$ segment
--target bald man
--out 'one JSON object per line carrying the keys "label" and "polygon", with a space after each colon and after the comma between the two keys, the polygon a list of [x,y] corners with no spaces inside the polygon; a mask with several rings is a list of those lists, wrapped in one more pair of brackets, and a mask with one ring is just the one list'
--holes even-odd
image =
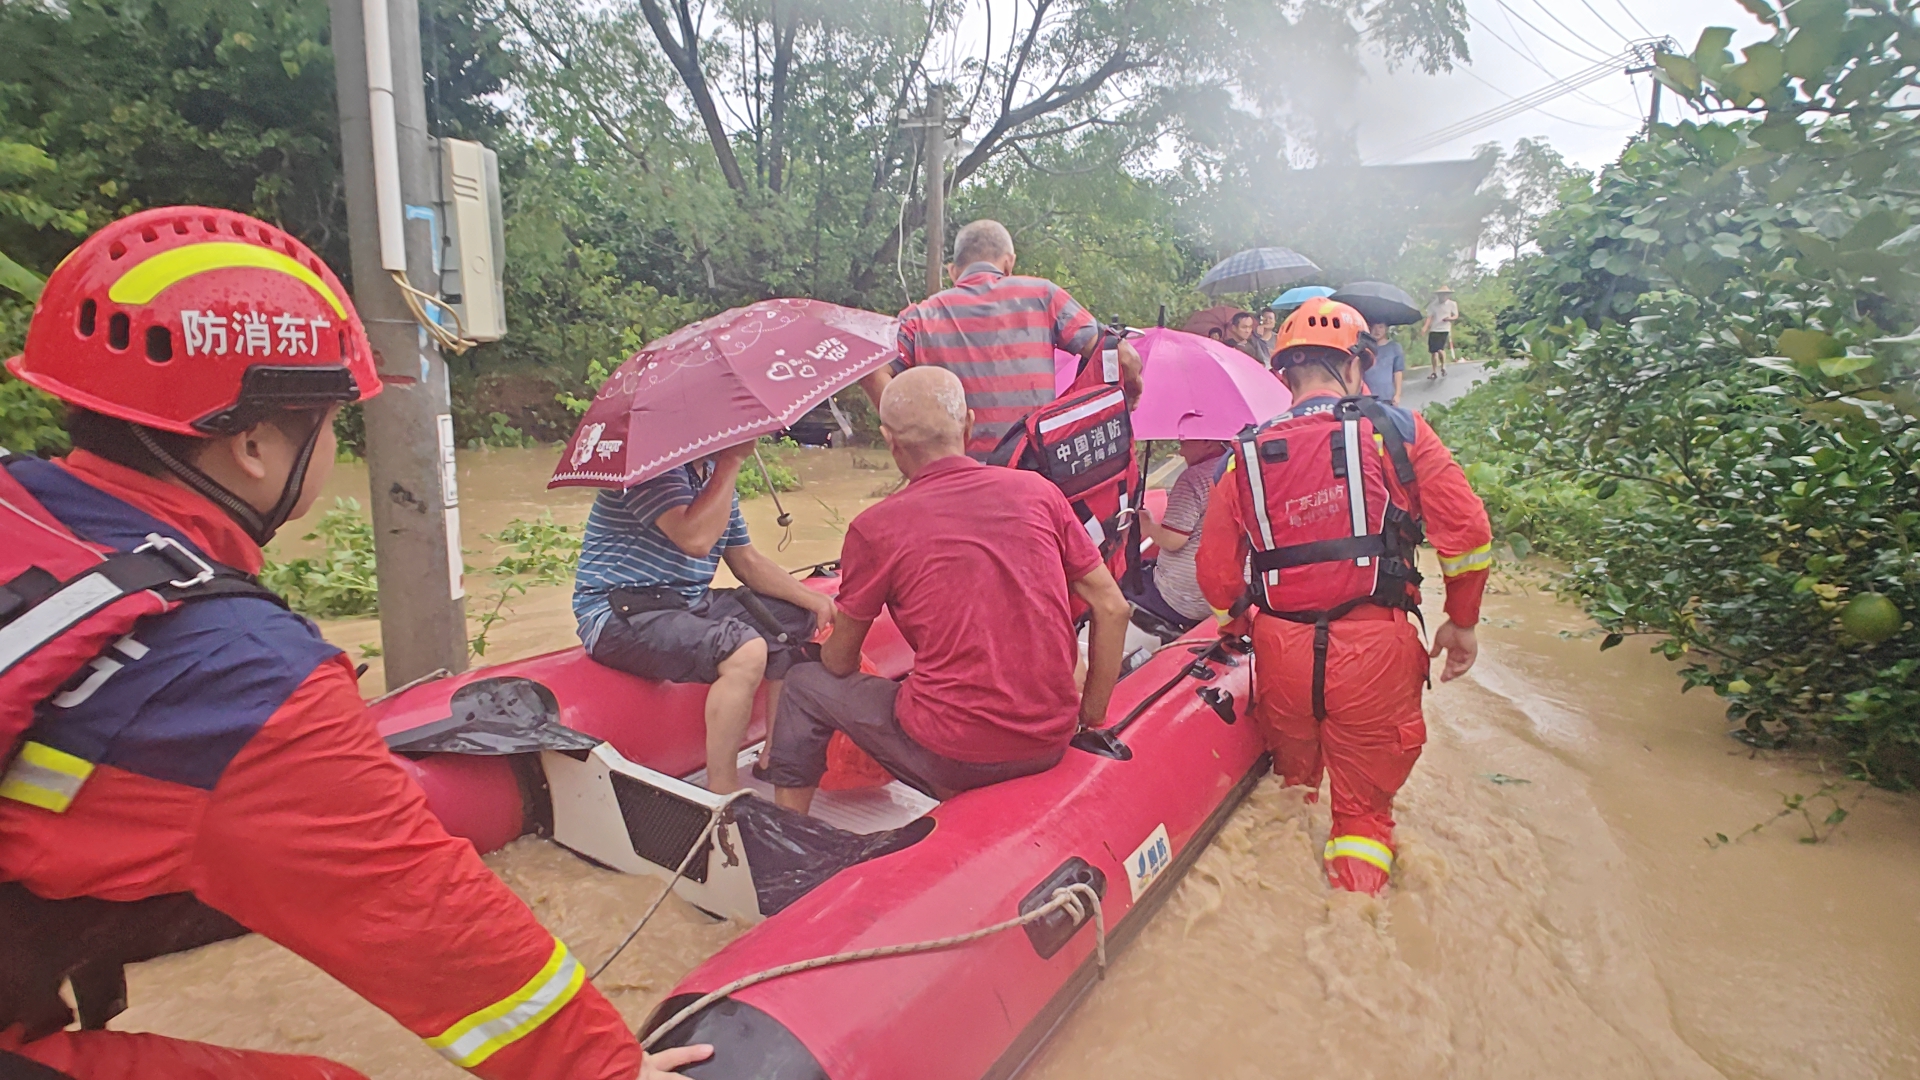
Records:
{"label": "bald man", "polygon": [[1055,400],[1055,348],[1082,357],[1082,374],[1075,387],[1085,388],[1103,381],[1120,383],[1131,406],[1142,390],[1140,358],[1131,344],[1119,342],[1113,371],[1102,360],[1105,337],[1094,318],[1056,283],[1038,277],[1012,276],[1016,255],[1011,234],[1000,222],[983,218],[959,229],[948,273],[955,285],[905,309],[900,316],[899,344],[902,356],[894,368],[940,367],[959,376],[976,421],[965,452],[984,461],[1003,435],[1033,410]]}
{"label": "bald man", "polygon": [[[890,381],[881,396],[882,433],[908,485],[852,520],[842,550],[842,585],[821,662],[795,665],[788,674],[770,747],[768,772],[780,805],[805,813],[826,767],[828,740],[835,729],[844,732],[900,780],[935,798],[1046,770],[1059,762],[1079,725],[1102,725],[1121,661],[1130,607],[1060,490],[1038,473],[982,465],[965,454],[973,418],[960,380],[947,370],[911,368]],[[884,605],[915,652],[914,671],[901,683],[858,672],[861,644]],[[1085,690],[1076,692],[1074,676],[1078,656],[1069,597],[1078,597],[1092,610]]]}

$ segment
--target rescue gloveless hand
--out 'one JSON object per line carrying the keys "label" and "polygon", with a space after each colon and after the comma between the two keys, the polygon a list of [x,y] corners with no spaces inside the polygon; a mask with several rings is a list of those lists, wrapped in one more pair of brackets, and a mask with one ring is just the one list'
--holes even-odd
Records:
{"label": "rescue gloveless hand", "polygon": [[1477,658],[1477,636],[1474,628],[1457,626],[1450,621],[1441,625],[1434,634],[1429,656],[1437,659],[1444,650],[1448,656],[1440,678],[1440,682],[1448,682],[1466,673],[1473,665]]}

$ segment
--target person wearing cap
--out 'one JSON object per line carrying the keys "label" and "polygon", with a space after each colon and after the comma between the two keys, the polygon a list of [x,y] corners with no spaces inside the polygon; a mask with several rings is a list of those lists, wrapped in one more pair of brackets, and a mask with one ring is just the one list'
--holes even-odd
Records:
{"label": "person wearing cap", "polygon": [[1429,379],[1443,377],[1446,371],[1447,353],[1451,346],[1451,328],[1461,315],[1450,287],[1442,286],[1435,291],[1434,297],[1426,311],[1424,324],[1430,361]]}
{"label": "person wearing cap", "polygon": [[[1322,857],[1330,886],[1374,894],[1386,887],[1394,862],[1392,803],[1427,739],[1421,703],[1431,658],[1446,653],[1442,682],[1465,674],[1477,656],[1475,628],[1492,557],[1488,514],[1449,451],[1419,415],[1362,394],[1364,319],[1353,307],[1328,299],[1315,299],[1295,311],[1282,326],[1276,358],[1295,401],[1289,411],[1238,438],[1225,475],[1216,486],[1206,515],[1196,570],[1201,589],[1224,622],[1237,617],[1251,602],[1255,679],[1253,713],[1286,784],[1305,786],[1314,801],[1324,775],[1331,795],[1331,833]],[[1410,618],[1420,603],[1417,550],[1423,532],[1437,550],[1446,588],[1446,621],[1435,630],[1430,652]]]}
{"label": "person wearing cap", "polygon": [[[366,334],[340,281],[305,245],[279,229],[241,214],[193,206],[145,210],[86,239],[49,277],[11,373],[66,403],[73,451],[57,461],[15,456],[0,461],[0,565],[10,564],[0,610],[8,661],[0,677],[0,726],[0,1076],[348,1080],[360,1074],[334,1062],[102,1029],[126,1003],[121,965],[252,930],[291,950],[389,1014],[447,1060],[482,1077],[635,1080],[709,1056],[709,1046],[645,1056],[620,1013],[586,980],[586,968],[480,860],[470,842],[449,836],[364,711],[352,662],[253,580],[263,564],[261,545],[315,502],[335,459],[333,420],[340,406],[381,392]],[[101,567],[66,579],[24,560],[29,550]],[[125,605],[148,605],[105,640],[86,636]],[[163,555],[178,569],[100,589]],[[61,985],[71,983],[79,1029]]]}

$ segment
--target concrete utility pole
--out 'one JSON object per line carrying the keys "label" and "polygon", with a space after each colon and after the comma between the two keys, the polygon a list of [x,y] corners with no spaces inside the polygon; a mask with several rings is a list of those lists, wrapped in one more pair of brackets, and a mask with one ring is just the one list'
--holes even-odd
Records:
{"label": "concrete utility pole", "polygon": [[928,296],[944,288],[943,270],[945,261],[945,208],[946,104],[944,87],[935,83],[929,90],[927,119],[924,129],[926,165],[926,199],[927,203],[926,226],[927,247],[926,275]]}
{"label": "concrete utility pole", "polygon": [[[446,363],[418,325],[382,259],[376,175],[374,112],[369,100],[369,61],[364,10],[386,8],[391,73],[375,72],[376,87],[389,85],[398,134],[398,181],[404,210],[406,275],[415,288],[438,295],[438,175],[427,139],[417,0],[393,0],[363,6],[363,0],[330,0],[355,303],[367,330],[386,390],[364,406],[385,675],[390,689],[442,669],[455,673],[466,668],[468,651],[448,373]],[[375,27],[375,54],[382,43]]]}

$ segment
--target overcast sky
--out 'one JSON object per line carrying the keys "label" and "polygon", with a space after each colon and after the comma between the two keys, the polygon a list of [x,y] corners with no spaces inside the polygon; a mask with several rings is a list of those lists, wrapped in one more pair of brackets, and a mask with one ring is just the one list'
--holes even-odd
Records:
{"label": "overcast sky", "polygon": [[[1362,94],[1361,152],[1369,162],[1395,158],[1394,149],[1578,72],[1622,50],[1629,40],[1668,34],[1690,52],[1704,26],[1719,25],[1735,28],[1734,48],[1766,36],[1761,25],[1734,0],[1466,0],[1472,26],[1469,36],[1472,63],[1441,76],[1404,71],[1390,74],[1377,64]],[[1518,138],[1545,136],[1571,162],[1592,170],[1613,160],[1646,118],[1651,77],[1615,74],[1529,111],[1403,160],[1440,160],[1467,156],[1474,146],[1493,140],[1509,145]],[[1661,115],[1670,123],[1684,114],[1671,93],[1666,93]]]}

